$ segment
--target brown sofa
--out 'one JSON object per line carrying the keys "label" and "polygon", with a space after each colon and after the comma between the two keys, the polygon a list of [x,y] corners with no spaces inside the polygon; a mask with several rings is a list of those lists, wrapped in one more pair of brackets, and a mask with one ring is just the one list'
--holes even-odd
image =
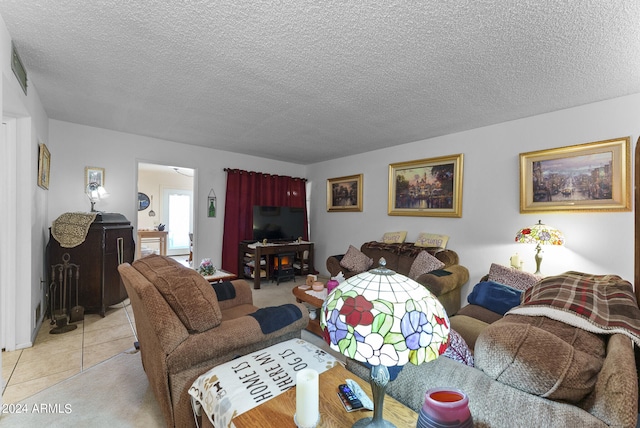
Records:
{"label": "brown sofa", "polygon": [[[431,247],[419,247],[410,242],[389,244],[373,241],[362,244],[360,251],[373,259],[374,267],[378,265],[378,261],[383,257],[386,261],[386,267],[404,275],[408,275],[412,264],[418,254],[425,250],[445,264],[441,271],[423,274],[415,280],[423,285],[438,298],[449,316],[455,314],[461,306],[461,287],[469,280],[469,273],[467,268],[459,264],[458,254],[454,250]],[[331,256],[327,259],[326,266],[332,277],[342,272],[346,279],[357,274],[341,266],[340,262],[344,254]]]}
{"label": "brown sofa", "polygon": [[[436,360],[419,366],[405,365],[395,380],[389,383],[387,393],[416,411],[420,410],[427,389],[435,387],[449,387],[463,390],[468,396],[475,427],[619,427],[632,428],[636,426],[638,410],[638,384],[633,343],[629,337],[620,333],[608,335],[598,335],[543,316],[528,316],[513,314],[501,315],[478,305],[467,305],[450,319],[451,327],[461,335],[475,353],[475,368],[442,356]],[[347,368],[366,380],[369,376],[369,370],[355,360],[347,360]]]}
{"label": "brown sofa", "polygon": [[308,323],[308,312],[302,304],[290,304],[275,308],[259,309],[252,304],[252,292],[250,287],[243,279],[212,286],[193,269],[186,268],[168,257],[153,255],[135,261],[131,266],[127,263],[120,265],[118,269],[130,299],[133,310],[143,366],[168,427],[190,427],[195,425],[188,389],[197,377],[211,368],[234,358],[301,335],[301,331]]}

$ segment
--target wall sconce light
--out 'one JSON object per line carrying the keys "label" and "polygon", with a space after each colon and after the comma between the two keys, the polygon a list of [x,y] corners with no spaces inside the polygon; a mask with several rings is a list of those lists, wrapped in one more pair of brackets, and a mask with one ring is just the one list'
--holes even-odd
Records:
{"label": "wall sconce light", "polygon": [[213,218],[217,217],[216,216],[217,206],[216,208],[217,200],[216,195],[213,189],[214,188],[212,188],[209,193],[207,200],[208,213],[208,217]]}

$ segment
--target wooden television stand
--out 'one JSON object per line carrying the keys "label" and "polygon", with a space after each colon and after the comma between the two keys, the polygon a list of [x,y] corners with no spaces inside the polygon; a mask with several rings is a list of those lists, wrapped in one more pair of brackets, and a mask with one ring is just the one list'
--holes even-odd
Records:
{"label": "wooden television stand", "polygon": [[260,260],[264,255],[266,262],[265,266],[266,272],[266,278],[270,278],[271,259],[273,255],[284,253],[292,253],[301,254],[308,250],[308,257],[307,261],[308,267],[308,273],[313,274],[317,272],[314,267],[314,244],[311,242],[303,241],[269,242],[265,245],[254,241],[241,241],[239,247],[238,274],[239,278],[251,278],[245,274],[245,254],[251,254],[254,262],[253,273],[254,289],[260,289],[260,283],[261,277],[260,273],[261,269]]}

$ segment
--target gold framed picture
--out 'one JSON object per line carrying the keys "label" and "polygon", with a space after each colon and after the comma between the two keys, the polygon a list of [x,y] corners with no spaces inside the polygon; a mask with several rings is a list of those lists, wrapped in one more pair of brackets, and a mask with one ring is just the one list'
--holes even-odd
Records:
{"label": "gold framed picture", "polygon": [[48,189],[50,181],[50,168],[51,156],[49,151],[45,144],[40,143],[39,146],[38,177],[37,183],[41,188]]}
{"label": "gold framed picture", "polygon": [[524,153],[520,153],[520,213],[554,212],[631,211],[630,144],[630,137],[620,138],[558,148]]}
{"label": "gold framed picture", "polygon": [[327,182],[327,212],[361,212],[363,208],[363,174],[354,175],[328,179]]}
{"label": "gold framed picture", "polygon": [[97,167],[91,167],[87,166],[85,169],[85,188],[91,183],[97,183],[98,186],[104,186],[105,180],[105,169]]}
{"label": "gold framed picture", "polygon": [[389,165],[389,180],[388,215],[411,216],[462,217],[462,211],[463,154],[452,155],[392,164]]}

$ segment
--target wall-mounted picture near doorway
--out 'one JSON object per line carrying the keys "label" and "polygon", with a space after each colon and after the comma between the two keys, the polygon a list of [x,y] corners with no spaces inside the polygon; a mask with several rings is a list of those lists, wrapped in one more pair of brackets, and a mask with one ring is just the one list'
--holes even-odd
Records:
{"label": "wall-mounted picture near doorway", "polygon": [[95,183],[99,186],[105,187],[105,169],[103,168],[86,166],[85,169],[85,187],[89,185],[89,183]]}
{"label": "wall-mounted picture near doorway", "polygon": [[51,156],[49,150],[45,144],[39,144],[39,153],[38,172],[38,176],[37,185],[47,190],[49,186],[50,176],[50,166]]}
{"label": "wall-mounted picture near doorway", "polygon": [[520,154],[520,213],[540,212],[605,211],[631,211],[630,144],[630,137],[614,139]]}
{"label": "wall-mounted picture near doorway", "polygon": [[463,168],[463,154],[454,155],[390,164],[389,169],[389,184],[388,215],[407,216],[462,217],[462,190]]}
{"label": "wall-mounted picture near doorway", "polygon": [[363,208],[363,174],[354,175],[328,179],[327,182],[327,211],[332,212],[361,212]]}

